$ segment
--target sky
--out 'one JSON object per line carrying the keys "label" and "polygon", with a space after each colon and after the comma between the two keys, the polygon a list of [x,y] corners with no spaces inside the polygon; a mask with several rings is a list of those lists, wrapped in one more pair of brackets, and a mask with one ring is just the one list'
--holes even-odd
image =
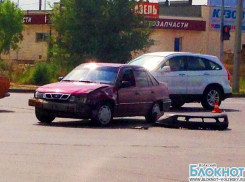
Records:
{"label": "sky", "polygon": [[[17,5],[19,1],[19,7],[24,10],[38,10],[39,8],[39,0],[10,0],[16,3]],[[49,4],[48,6],[49,2],[52,6],[54,2],[58,2],[61,0],[42,0],[42,10],[43,10],[47,9],[46,10],[50,9]],[[193,0],[193,5],[205,5],[207,4],[207,0]],[[164,1],[166,0],[149,0],[149,2],[159,2]],[[45,5],[46,3],[46,7],[45,9]]]}

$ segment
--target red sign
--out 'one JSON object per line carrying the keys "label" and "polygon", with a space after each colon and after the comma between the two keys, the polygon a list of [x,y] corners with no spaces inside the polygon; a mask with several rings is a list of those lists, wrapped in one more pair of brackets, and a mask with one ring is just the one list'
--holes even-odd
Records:
{"label": "red sign", "polygon": [[172,19],[150,19],[151,24],[151,28],[158,29],[166,29],[183,30],[202,31],[206,31],[206,21],[187,20]]}
{"label": "red sign", "polygon": [[47,14],[27,14],[23,16],[23,23],[26,24],[49,24],[49,15]]}
{"label": "red sign", "polygon": [[138,3],[135,7],[135,13],[138,14],[143,14],[146,16],[144,17],[153,18],[158,18],[159,16],[159,7],[158,3]]}

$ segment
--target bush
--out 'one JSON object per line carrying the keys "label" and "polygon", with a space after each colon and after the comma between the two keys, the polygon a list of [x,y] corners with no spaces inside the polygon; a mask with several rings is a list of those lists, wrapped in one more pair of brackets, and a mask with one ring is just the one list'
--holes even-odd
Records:
{"label": "bush", "polygon": [[48,64],[44,63],[39,63],[35,68],[33,73],[32,76],[32,80],[33,84],[38,85],[43,85],[51,82],[51,74],[52,70],[50,68]]}

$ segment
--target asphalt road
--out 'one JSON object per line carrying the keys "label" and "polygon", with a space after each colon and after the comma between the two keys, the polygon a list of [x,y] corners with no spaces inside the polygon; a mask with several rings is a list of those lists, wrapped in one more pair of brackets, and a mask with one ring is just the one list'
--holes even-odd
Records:
{"label": "asphalt road", "polygon": [[[71,181],[94,182],[126,182],[133,182],[137,181],[141,182],[176,181],[188,181],[189,173],[189,164],[206,163],[215,163],[220,167],[245,167],[245,98],[237,98],[227,99],[220,107],[229,117],[229,129],[224,131],[202,130],[172,129],[147,125],[142,117],[136,118],[124,118],[116,119],[114,123],[108,128],[99,128],[91,125],[86,121],[67,119],[56,119],[52,125],[40,125],[35,117],[33,108],[28,106],[28,99],[34,94],[24,94],[12,93],[9,98],[0,99],[0,182],[4,181],[9,182],[56,182]],[[181,110],[171,110],[167,114],[181,113],[202,114],[211,114],[202,109],[201,104],[185,104]],[[150,127],[147,129],[137,129],[143,126]]]}

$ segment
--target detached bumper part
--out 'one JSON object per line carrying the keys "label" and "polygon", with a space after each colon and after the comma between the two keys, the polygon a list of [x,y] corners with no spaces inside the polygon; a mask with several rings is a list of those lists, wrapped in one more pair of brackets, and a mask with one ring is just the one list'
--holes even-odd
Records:
{"label": "detached bumper part", "polygon": [[172,128],[181,128],[196,129],[200,129],[219,130],[224,130],[228,128],[229,123],[227,114],[209,115],[193,115],[173,114],[158,121],[157,124],[160,126]]}

